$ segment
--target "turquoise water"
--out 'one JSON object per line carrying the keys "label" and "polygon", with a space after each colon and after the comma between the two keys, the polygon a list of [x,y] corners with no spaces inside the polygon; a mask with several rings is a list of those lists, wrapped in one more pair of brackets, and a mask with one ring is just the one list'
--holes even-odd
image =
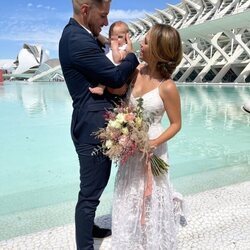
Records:
{"label": "turquoise water", "polygon": [[[6,82],[0,89],[0,140],[1,144],[0,157],[0,198],[1,202],[0,211],[0,240],[5,239],[55,226],[73,222],[74,206],[77,196],[79,181],[79,169],[77,157],[71,140],[69,131],[72,108],[71,101],[64,83],[43,83],[29,84],[21,82]],[[177,190],[185,194],[195,193],[209,189],[244,181],[250,179],[250,115],[245,114],[240,108],[250,97],[250,87],[192,86],[179,86],[182,104],[183,127],[180,133],[169,142],[170,170],[172,182]],[[101,215],[110,211],[114,178],[116,169],[114,166],[110,180],[96,214]]]}

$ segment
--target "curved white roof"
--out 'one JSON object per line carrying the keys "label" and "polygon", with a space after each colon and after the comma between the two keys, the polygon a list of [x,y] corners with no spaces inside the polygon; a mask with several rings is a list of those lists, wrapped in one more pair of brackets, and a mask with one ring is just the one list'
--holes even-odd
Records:
{"label": "curved white roof", "polygon": [[17,64],[17,68],[14,70],[13,74],[21,74],[25,72],[34,67],[37,67],[42,63],[48,60],[49,58],[47,51],[46,51],[39,45],[34,45],[24,44],[18,55],[16,63]]}

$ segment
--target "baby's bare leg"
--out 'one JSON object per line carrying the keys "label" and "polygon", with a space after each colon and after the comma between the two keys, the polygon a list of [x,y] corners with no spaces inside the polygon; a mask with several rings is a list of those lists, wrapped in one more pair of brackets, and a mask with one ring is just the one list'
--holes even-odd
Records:
{"label": "baby's bare leg", "polygon": [[105,86],[100,84],[97,86],[92,88],[92,87],[89,88],[90,92],[94,94],[103,95],[105,87]]}

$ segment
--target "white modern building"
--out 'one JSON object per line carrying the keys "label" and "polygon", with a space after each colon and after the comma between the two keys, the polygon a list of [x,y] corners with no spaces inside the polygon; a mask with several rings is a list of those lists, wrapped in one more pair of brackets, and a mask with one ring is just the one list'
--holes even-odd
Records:
{"label": "white modern building", "polygon": [[16,74],[21,74],[31,72],[36,70],[41,64],[49,59],[49,52],[43,49],[42,46],[38,45],[34,45],[24,44],[22,49],[19,52],[17,58],[15,62],[16,66],[16,69],[11,73]]}
{"label": "white modern building", "polygon": [[49,52],[39,45],[24,44],[22,49],[19,52],[16,60],[0,60],[0,69],[4,70],[6,74],[4,76],[5,79],[16,80],[26,80],[30,82],[43,81],[54,81],[52,82],[64,81],[64,79],[61,68],[60,63],[58,59],[49,59]]}
{"label": "white modern building", "polygon": [[59,59],[50,59],[40,65],[37,69],[33,76],[28,79],[28,82],[37,82],[35,81],[44,82],[60,82],[64,81],[64,77],[63,76]]}
{"label": "white modern building", "polygon": [[168,24],[176,28],[180,33],[183,43],[184,58],[173,74],[174,80],[181,82],[212,82],[217,83],[221,82],[250,83],[250,0],[182,0],[182,2],[176,5],[170,5],[164,10],[156,9],[155,13],[150,14],[146,13],[145,17],[129,23],[130,30],[132,34],[132,40],[137,43],[143,35],[147,32],[154,23],[161,23]]}

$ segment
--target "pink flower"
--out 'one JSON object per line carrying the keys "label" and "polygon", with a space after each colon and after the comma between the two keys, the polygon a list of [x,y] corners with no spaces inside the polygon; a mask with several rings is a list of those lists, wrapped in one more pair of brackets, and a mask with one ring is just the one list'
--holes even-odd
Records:
{"label": "pink flower", "polygon": [[133,121],[135,119],[135,115],[133,113],[129,113],[125,115],[125,120],[128,121]]}
{"label": "pink flower", "polygon": [[125,147],[128,141],[128,137],[124,135],[122,135],[119,139],[119,144],[123,146],[124,147]]}

